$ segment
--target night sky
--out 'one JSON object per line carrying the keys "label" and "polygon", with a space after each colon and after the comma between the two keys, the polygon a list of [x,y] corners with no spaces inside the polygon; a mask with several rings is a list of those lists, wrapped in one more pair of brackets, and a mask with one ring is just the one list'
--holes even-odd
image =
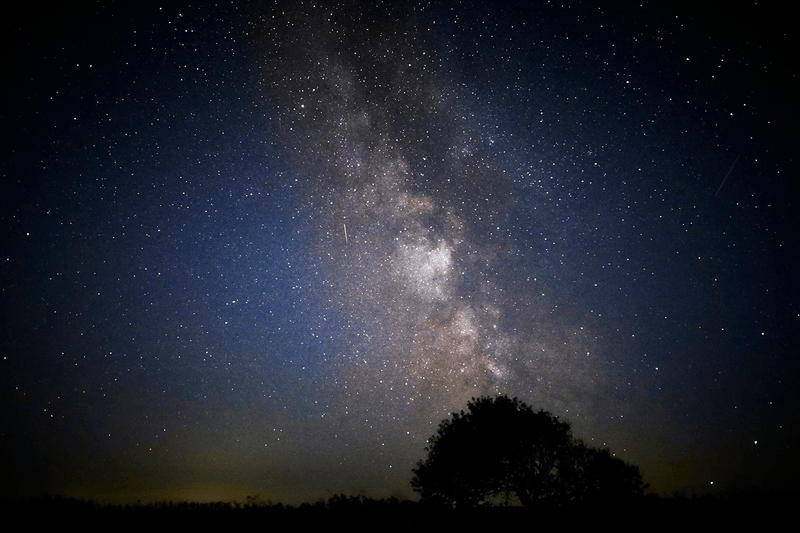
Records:
{"label": "night sky", "polygon": [[264,2],[219,5],[136,2],[24,2],[21,14],[5,16],[1,114],[0,429],[2,497],[48,493],[113,501],[261,499],[296,504],[338,494],[411,498],[411,470],[440,421],[477,396],[505,393],[571,421],[575,435],[638,466],[655,493],[791,489],[797,473],[800,299],[798,288],[797,41],[789,13],[748,2],[701,10],[692,2],[611,3],[615,7],[554,2]]}

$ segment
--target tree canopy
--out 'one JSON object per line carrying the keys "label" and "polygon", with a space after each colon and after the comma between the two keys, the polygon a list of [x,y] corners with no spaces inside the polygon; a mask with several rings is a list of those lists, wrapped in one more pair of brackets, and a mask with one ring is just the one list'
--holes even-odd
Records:
{"label": "tree canopy", "polygon": [[590,448],[572,436],[570,425],[545,411],[535,411],[515,398],[501,396],[494,398],[483,397],[469,401],[467,412],[453,413],[452,418],[441,421],[437,434],[428,440],[427,460],[417,462],[411,484],[424,500],[433,500],[461,506],[473,506],[501,496],[508,501],[515,499],[527,507],[545,501],[561,503],[602,498],[623,498],[642,495],[646,487],[642,482],[639,468],[612,456],[609,451]]}

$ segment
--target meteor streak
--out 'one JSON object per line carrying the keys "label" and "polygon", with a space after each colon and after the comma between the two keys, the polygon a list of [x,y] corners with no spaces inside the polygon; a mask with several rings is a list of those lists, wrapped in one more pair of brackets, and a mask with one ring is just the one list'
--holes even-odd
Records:
{"label": "meteor streak", "polygon": [[728,177],[734,167],[740,156],[740,154],[739,154],[730,168],[728,172],[724,178],[716,193],[715,192],[715,197],[717,196]]}

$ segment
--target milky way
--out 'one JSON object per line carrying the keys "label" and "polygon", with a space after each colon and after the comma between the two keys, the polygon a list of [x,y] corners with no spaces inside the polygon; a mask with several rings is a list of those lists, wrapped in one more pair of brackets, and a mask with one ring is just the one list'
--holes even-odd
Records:
{"label": "milky way", "polygon": [[[264,83],[281,108],[280,124],[308,181],[301,187],[312,206],[313,252],[325,277],[314,290],[322,292],[344,320],[344,329],[359,342],[332,356],[331,364],[341,370],[324,372],[340,389],[333,408],[346,416],[344,423],[366,420],[424,436],[443,415],[463,407],[471,397],[503,391],[523,393],[537,403],[564,412],[569,404],[577,415],[588,410],[602,372],[580,326],[572,330],[555,326],[559,317],[545,316],[547,304],[534,294],[535,281],[506,280],[499,265],[518,252],[507,228],[516,201],[507,164],[496,158],[489,139],[470,131],[469,103],[453,89],[430,51],[425,50],[413,16],[405,17],[399,28],[392,13],[381,23],[361,21],[338,9],[298,8],[280,30],[266,27],[260,45],[278,56],[265,53]],[[527,326],[518,327],[505,317],[522,312],[531,314]]]}

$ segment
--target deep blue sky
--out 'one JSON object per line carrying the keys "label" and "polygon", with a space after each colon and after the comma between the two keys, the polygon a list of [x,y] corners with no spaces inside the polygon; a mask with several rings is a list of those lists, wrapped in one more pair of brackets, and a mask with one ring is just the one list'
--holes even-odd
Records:
{"label": "deep blue sky", "polygon": [[4,25],[6,67],[2,85],[2,357],[0,369],[4,493],[9,496],[47,492],[114,500],[263,498],[295,504],[338,493],[410,497],[411,470],[440,421],[478,394],[506,393],[569,420],[576,435],[638,465],[655,492],[788,488],[797,465],[798,211],[796,40],[786,12],[749,3],[718,10],[660,1],[614,8],[541,2],[495,3],[233,3],[212,8],[181,3],[80,2],[79,7],[34,5]]}

